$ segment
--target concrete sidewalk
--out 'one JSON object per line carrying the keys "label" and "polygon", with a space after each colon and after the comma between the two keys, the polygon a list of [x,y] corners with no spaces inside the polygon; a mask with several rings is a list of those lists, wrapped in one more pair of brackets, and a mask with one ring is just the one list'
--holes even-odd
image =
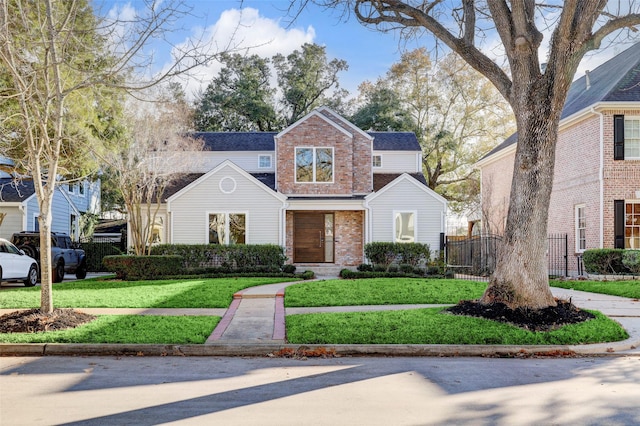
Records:
{"label": "concrete sidewalk", "polygon": [[[285,316],[291,314],[321,312],[347,312],[410,309],[447,306],[443,305],[389,305],[312,308],[284,308],[285,288],[298,282],[267,285],[249,288],[235,294],[229,309],[79,309],[84,312],[98,314],[183,315],[213,315],[223,317],[204,345],[124,345],[32,344],[22,345],[0,344],[0,355],[39,355],[90,354],[94,355],[142,353],[146,355],[243,355],[260,356],[296,352],[300,352],[300,345],[285,344]],[[302,353],[313,353],[316,349],[344,355],[483,356],[495,355],[506,356],[527,354],[628,355],[640,355],[640,300],[556,288],[552,288],[553,295],[563,299],[570,299],[577,306],[584,309],[597,310],[619,322],[629,332],[630,338],[624,341],[603,344],[532,346],[521,347],[498,345],[304,345]],[[13,310],[0,309],[0,315]]]}

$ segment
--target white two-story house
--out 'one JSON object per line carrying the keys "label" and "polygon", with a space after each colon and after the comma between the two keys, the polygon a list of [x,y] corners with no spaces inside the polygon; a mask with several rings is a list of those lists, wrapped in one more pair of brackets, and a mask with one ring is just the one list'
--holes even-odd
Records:
{"label": "white two-story house", "polygon": [[338,267],[352,267],[364,262],[364,244],[375,241],[426,243],[433,250],[439,250],[441,235],[444,231],[447,201],[429,188],[422,173],[421,148],[414,133],[390,132],[364,132],[328,108],[318,108],[281,132],[208,132],[194,134],[204,142],[204,151],[192,154],[198,158],[182,177],[166,190],[154,227],[155,239],[165,243],[198,244],[277,244],[283,246],[290,263],[301,265],[332,265]]}

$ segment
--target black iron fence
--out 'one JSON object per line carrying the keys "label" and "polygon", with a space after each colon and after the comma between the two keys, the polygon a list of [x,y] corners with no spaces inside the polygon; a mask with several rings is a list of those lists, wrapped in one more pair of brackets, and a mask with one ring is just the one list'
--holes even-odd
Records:
{"label": "black iron fence", "polygon": [[[502,243],[502,237],[498,235],[482,235],[469,238],[465,237],[447,236],[442,238],[444,245],[445,261],[449,269],[453,270],[456,275],[463,277],[470,277],[481,280],[487,280],[495,269],[499,249]],[[568,261],[567,234],[557,234],[548,236],[548,268],[550,276],[568,276]]]}
{"label": "black iron fence", "polygon": [[80,241],[80,246],[85,252],[87,260],[87,270],[93,272],[100,272],[105,270],[102,264],[102,259],[106,256],[126,253],[127,247],[126,234],[120,238],[106,237],[96,237],[82,238]]}

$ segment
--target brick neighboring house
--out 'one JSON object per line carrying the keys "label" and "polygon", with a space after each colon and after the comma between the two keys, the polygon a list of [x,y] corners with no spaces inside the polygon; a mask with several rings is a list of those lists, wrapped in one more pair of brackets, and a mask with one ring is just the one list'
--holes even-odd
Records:
{"label": "brick neighboring house", "polygon": [[[560,121],[553,186],[549,208],[548,232],[568,234],[569,271],[575,273],[578,267],[577,256],[589,248],[640,248],[640,42],[631,47],[575,81],[571,86]],[[515,133],[476,163],[481,170],[483,223],[486,230],[499,233],[504,230],[517,140]]]}
{"label": "brick neighboring house", "polygon": [[437,251],[445,224],[447,202],[428,187],[421,170],[421,148],[414,133],[392,132],[364,132],[331,110],[323,107],[315,110],[281,132],[202,132],[194,135],[204,140],[204,151],[192,154],[198,159],[180,180],[166,190],[154,228],[155,242],[193,244],[269,243],[284,246],[289,261],[297,265],[312,266],[355,267],[364,261],[364,244],[374,241],[422,242]]}

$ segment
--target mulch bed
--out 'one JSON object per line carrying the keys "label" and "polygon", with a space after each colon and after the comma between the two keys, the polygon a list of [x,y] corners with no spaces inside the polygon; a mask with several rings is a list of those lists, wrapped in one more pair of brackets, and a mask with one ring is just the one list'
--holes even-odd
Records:
{"label": "mulch bed", "polygon": [[72,309],[56,309],[50,314],[42,314],[38,308],[25,311],[18,311],[0,316],[0,333],[30,333],[61,330],[73,328],[91,321],[96,318],[96,316],[79,312]]}
{"label": "mulch bed", "polygon": [[462,301],[457,305],[447,309],[448,312],[458,315],[477,317],[488,319],[511,324],[530,331],[551,331],[568,324],[573,324],[583,322],[596,317],[592,314],[582,310],[574,306],[571,302],[562,300],[557,300],[557,306],[538,310],[525,309],[523,308],[512,309],[501,303],[496,303],[484,305],[476,301]]}

